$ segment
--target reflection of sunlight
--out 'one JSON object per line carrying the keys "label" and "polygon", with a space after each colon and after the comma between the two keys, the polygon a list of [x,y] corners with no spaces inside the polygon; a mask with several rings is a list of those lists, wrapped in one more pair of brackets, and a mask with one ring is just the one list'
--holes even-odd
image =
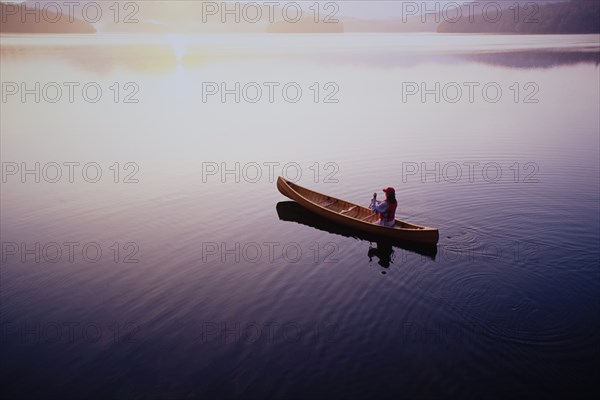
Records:
{"label": "reflection of sunlight", "polygon": [[180,64],[186,52],[187,46],[189,39],[186,35],[167,35],[167,42],[172,48],[177,58],[177,62]]}
{"label": "reflection of sunlight", "polygon": [[175,34],[171,34],[166,36],[166,42],[172,49],[176,59],[176,65],[173,77],[175,85],[179,91],[184,86],[186,79],[183,62],[184,57],[187,51],[189,39],[188,35]]}

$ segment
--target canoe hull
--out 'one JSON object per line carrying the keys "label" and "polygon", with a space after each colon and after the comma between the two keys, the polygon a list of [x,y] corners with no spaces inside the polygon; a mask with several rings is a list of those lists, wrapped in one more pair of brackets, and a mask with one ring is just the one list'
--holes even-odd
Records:
{"label": "canoe hull", "polygon": [[[439,239],[439,232],[437,229],[410,224],[404,221],[396,220],[396,227],[385,227],[375,223],[376,218],[373,212],[361,206],[318,193],[302,187],[284,179],[280,176],[277,181],[277,187],[281,194],[295,201],[305,208],[316,214],[352,229],[381,237],[386,237],[398,240],[403,240],[423,243],[436,244]],[[331,203],[331,202],[339,204],[338,208],[345,208],[349,210],[355,210],[356,217],[345,215],[338,210],[334,210],[322,205]]]}
{"label": "canoe hull", "polygon": [[376,235],[370,234],[361,230],[351,229],[344,225],[336,223],[313,212],[303,207],[297,201],[281,201],[276,206],[277,213],[280,220],[299,224],[336,235],[349,238],[349,237],[368,242],[377,244],[377,248],[393,247],[427,257],[435,262],[438,249],[436,244],[417,242],[397,239]]}

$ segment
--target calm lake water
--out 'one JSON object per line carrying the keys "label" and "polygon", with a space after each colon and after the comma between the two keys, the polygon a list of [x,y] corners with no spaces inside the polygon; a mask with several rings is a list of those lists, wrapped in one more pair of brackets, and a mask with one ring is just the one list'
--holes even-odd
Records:
{"label": "calm lake water", "polygon": [[[2,392],[11,397],[94,398],[151,398],[312,397],[477,398],[583,397],[598,394],[600,175],[599,36],[304,35],[145,36],[2,36],[2,41],[1,154],[2,158],[1,225],[2,244],[1,299]],[[438,248],[392,247],[353,237],[300,209],[277,192],[274,178],[280,174],[318,191],[367,205],[373,192],[395,185],[399,202],[398,218],[440,229]]]}

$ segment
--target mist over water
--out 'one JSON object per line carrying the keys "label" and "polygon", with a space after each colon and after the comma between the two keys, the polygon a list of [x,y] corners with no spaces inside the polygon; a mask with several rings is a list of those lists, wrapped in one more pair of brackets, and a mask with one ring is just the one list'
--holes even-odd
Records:
{"label": "mist over water", "polygon": [[[3,176],[1,199],[2,270],[1,275],[2,391],[10,396],[59,397],[305,397],[317,390],[325,397],[378,396],[485,398],[581,395],[597,387],[600,200],[599,36],[387,35],[368,34],[335,36],[233,35],[149,37],[110,35],[104,37],[2,36],[2,117],[0,121]],[[311,189],[364,205],[385,186],[396,187],[400,219],[440,229],[440,242],[433,253],[408,246],[389,247],[344,233],[290,205],[275,187],[276,175],[284,175]],[[39,103],[31,93],[21,97],[21,82],[30,90],[40,81]],[[221,88],[232,90],[239,81],[241,91],[222,97]],[[288,83],[302,91],[297,100],[293,90],[282,91]],[[98,86],[103,93],[96,103],[89,100]],[[9,94],[7,83],[16,83],[19,93]],[[66,84],[75,82],[72,103]]]}

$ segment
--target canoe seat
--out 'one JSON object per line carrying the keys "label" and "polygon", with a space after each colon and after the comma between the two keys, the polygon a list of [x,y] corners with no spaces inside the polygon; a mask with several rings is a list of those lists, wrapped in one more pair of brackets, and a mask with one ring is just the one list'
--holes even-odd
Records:
{"label": "canoe seat", "polygon": [[[340,214],[345,215],[352,213],[352,212],[357,210],[359,208],[356,206],[354,206],[348,209],[344,210],[343,209],[340,213]],[[355,213],[356,214],[359,212]]]}

